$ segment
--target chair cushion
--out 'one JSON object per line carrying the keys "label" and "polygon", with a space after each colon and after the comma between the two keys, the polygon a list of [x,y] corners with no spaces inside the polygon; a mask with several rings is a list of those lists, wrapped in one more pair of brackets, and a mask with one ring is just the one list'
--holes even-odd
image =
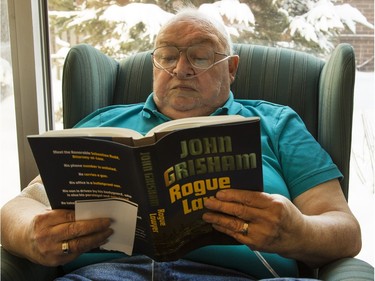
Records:
{"label": "chair cushion", "polygon": [[240,61],[236,79],[231,88],[236,98],[243,99],[257,99],[264,100],[292,107],[301,117],[304,121],[310,133],[316,137],[317,133],[319,89],[319,78],[324,62],[316,57],[309,54],[282,48],[267,47],[247,44],[236,44],[235,48],[240,57]]}

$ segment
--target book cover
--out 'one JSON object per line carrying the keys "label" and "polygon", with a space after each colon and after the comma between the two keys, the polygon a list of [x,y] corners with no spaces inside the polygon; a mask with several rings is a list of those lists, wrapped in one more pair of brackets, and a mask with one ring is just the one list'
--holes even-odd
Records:
{"label": "book cover", "polygon": [[232,123],[200,126],[193,128],[187,128],[156,134],[143,139],[97,136],[58,136],[54,137],[32,136],[28,138],[50,201],[52,208],[74,208],[78,200],[102,200],[114,198],[132,202],[138,207],[135,231],[134,247],[128,253],[140,253],[148,255],[156,260],[172,260],[177,259],[193,249],[206,245],[217,244],[236,244],[235,240],[215,230],[201,219],[204,209],[203,201],[208,197],[214,196],[218,190],[231,188],[263,191],[263,185],[260,136],[260,119],[247,119]]}

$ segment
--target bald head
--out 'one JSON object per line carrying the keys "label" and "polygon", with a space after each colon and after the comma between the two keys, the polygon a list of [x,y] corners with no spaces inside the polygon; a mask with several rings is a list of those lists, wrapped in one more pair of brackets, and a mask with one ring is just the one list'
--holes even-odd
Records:
{"label": "bald head", "polygon": [[160,46],[160,35],[163,35],[169,28],[174,27],[178,24],[181,25],[190,23],[194,23],[194,25],[189,25],[191,29],[190,32],[201,31],[205,31],[207,35],[207,39],[212,41],[219,46],[223,48],[224,52],[229,55],[233,55],[232,44],[229,33],[228,33],[224,24],[215,18],[211,17],[211,16],[201,12],[194,8],[184,8],[178,12],[178,13],[162,26],[157,37],[155,41],[155,46]]}

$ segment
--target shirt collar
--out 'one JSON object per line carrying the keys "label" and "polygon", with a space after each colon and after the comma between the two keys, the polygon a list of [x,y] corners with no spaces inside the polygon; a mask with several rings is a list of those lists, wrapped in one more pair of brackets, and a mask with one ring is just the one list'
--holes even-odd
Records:
{"label": "shirt collar", "polygon": [[153,98],[154,93],[151,93],[145,101],[142,113],[145,118],[149,119],[152,117],[154,117],[162,119],[164,121],[170,121],[171,119],[160,112],[158,110]]}
{"label": "shirt collar", "polygon": [[[220,107],[211,114],[212,116],[221,115],[233,115],[237,114],[242,110],[243,106],[239,103],[234,100],[234,96],[232,92],[230,91],[228,99],[225,104],[221,107]],[[167,121],[171,120],[171,119],[160,112],[158,110],[153,98],[154,93],[151,93],[148,97],[144,105],[143,110],[143,116],[146,118],[150,118],[153,116],[159,118],[160,118],[165,121]]]}
{"label": "shirt collar", "polygon": [[235,101],[233,93],[230,91],[228,99],[224,105],[216,110],[212,115],[214,116],[219,115],[235,115],[240,113],[240,112],[243,108],[242,104],[239,103]]}

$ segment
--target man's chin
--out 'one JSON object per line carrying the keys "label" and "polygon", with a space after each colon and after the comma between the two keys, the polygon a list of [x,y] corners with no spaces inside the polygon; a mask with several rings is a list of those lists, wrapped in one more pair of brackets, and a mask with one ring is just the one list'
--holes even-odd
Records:
{"label": "man's chin", "polygon": [[200,107],[201,103],[199,99],[195,97],[183,95],[175,95],[169,99],[169,103],[170,107],[178,111],[182,111],[182,112],[186,111],[190,111],[196,109]]}
{"label": "man's chin", "polygon": [[180,100],[183,101],[198,101],[200,98],[201,97],[194,92],[188,92],[184,91],[184,92],[179,91],[179,92],[174,93],[169,96],[169,99],[172,101],[176,101],[176,102]]}
{"label": "man's chin", "polygon": [[171,105],[163,109],[161,112],[172,119],[176,119],[192,117],[203,116],[210,115],[212,112],[208,110],[211,108],[207,107],[194,106],[178,105],[174,104],[172,107]]}

